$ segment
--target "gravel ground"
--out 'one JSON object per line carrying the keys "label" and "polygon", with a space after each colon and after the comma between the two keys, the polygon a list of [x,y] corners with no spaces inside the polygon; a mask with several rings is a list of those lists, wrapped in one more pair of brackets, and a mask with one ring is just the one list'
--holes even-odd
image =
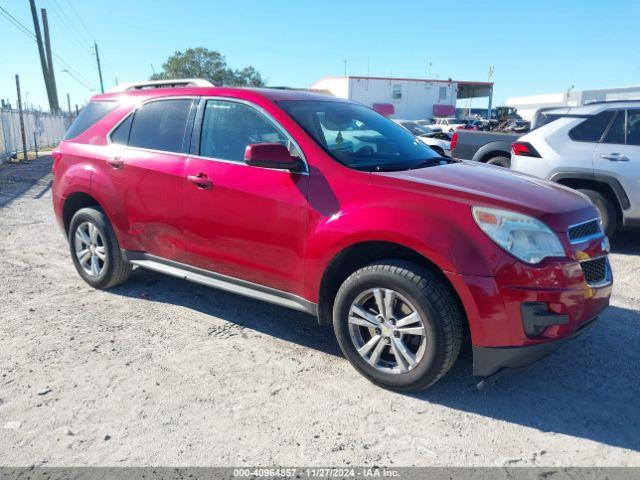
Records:
{"label": "gravel ground", "polygon": [[430,390],[409,396],[378,389],[358,375],[340,354],[331,329],[317,327],[310,316],[138,269],[127,284],[107,291],[92,290],[75,272],[63,236],[55,224],[51,206],[49,157],[23,165],[4,164],[0,171],[0,465],[216,465],[439,465],[640,466],[640,331],[640,236],[627,234],[616,243],[611,257],[616,281],[611,307],[603,314],[599,325],[522,374],[507,376],[484,392],[475,392],[470,360],[460,359],[449,374]]}

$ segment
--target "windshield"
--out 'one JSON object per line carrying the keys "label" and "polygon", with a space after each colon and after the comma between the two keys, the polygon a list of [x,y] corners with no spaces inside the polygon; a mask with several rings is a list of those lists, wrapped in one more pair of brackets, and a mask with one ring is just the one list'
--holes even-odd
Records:
{"label": "windshield", "polygon": [[408,131],[385,117],[362,105],[344,102],[305,100],[281,101],[277,103],[337,161],[351,168],[370,171],[391,170],[402,170],[419,167],[430,159],[440,157]]}

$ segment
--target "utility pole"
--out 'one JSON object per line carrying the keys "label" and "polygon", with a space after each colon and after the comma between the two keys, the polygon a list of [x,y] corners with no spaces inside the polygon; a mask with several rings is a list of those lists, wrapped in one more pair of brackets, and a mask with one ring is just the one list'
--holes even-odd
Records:
{"label": "utility pole", "polygon": [[97,43],[94,39],[94,49],[95,51],[98,70],[100,82],[101,93],[104,93],[104,87],[102,74],[100,61]]}
{"label": "utility pole", "polygon": [[18,74],[15,75],[16,83],[17,95],[17,99],[19,114],[19,118],[23,148],[24,161],[28,161],[27,150],[26,135],[24,123],[21,95],[19,76]]}
{"label": "utility pole", "polygon": [[[487,118],[489,121],[492,117],[492,113],[493,93],[493,85],[490,85],[489,99],[488,102]],[[493,82],[494,70],[495,70],[493,66],[490,66],[488,72],[488,78],[489,82]]]}
{"label": "utility pole", "polygon": [[47,61],[47,66],[51,91],[51,97],[53,101],[52,109],[56,112],[60,110],[59,104],[53,64],[51,46],[49,31],[47,12],[43,7],[41,11],[44,39],[44,43]]}
{"label": "utility pole", "polygon": [[66,94],[67,100],[68,110],[68,114],[71,115],[71,108],[70,97],[69,93]]}
{"label": "utility pole", "polygon": [[54,111],[54,104],[51,93],[50,78],[48,71],[47,61],[45,55],[39,21],[35,4],[35,0],[29,0],[36,38],[44,80],[48,98],[50,109]]}

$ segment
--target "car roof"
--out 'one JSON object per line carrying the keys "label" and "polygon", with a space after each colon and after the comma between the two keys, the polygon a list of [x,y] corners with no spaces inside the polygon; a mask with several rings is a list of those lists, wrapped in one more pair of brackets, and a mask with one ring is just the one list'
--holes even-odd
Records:
{"label": "car roof", "polygon": [[640,100],[618,100],[614,101],[606,101],[589,103],[582,106],[574,107],[564,106],[551,109],[544,109],[542,113],[547,114],[573,115],[578,116],[582,115],[587,116],[593,115],[612,108],[640,108]]}
{"label": "car roof", "polygon": [[225,96],[250,99],[259,96],[274,101],[295,100],[333,101],[337,102],[354,103],[348,100],[328,95],[300,90],[267,88],[212,87],[190,87],[151,88],[121,92],[115,92],[100,94],[93,96],[91,100],[101,101],[128,98],[145,101],[149,99],[167,97],[194,96]]}

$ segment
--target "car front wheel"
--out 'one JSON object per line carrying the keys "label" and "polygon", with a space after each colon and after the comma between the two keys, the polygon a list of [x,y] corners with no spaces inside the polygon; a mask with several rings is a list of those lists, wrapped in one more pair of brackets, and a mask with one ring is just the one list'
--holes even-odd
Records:
{"label": "car front wheel", "polygon": [[448,371],[457,358],[462,343],[462,317],[451,291],[437,275],[408,261],[391,260],[371,264],[355,272],[343,283],[338,292],[334,306],[334,328],[341,350],[357,370],[371,381],[383,387],[399,391],[411,391],[426,388],[435,382]]}

